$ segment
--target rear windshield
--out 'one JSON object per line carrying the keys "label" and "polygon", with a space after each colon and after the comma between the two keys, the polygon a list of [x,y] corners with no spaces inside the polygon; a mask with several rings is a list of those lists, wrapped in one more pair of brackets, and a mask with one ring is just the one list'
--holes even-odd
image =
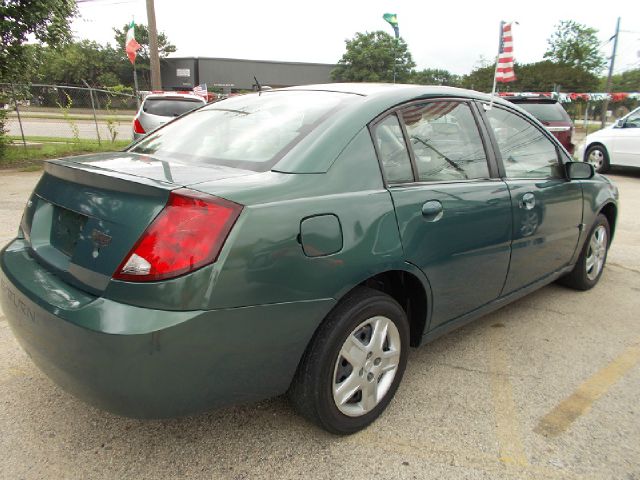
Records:
{"label": "rear windshield", "polygon": [[144,102],[142,110],[146,113],[160,116],[173,117],[179,116],[203,105],[203,102],[193,99],[189,99],[151,98],[147,98]]}
{"label": "rear windshield", "polygon": [[239,96],[211,104],[161,128],[131,147],[130,152],[154,155],[159,158],[176,159],[186,162],[209,163],[259,171],[268,170],[298,142],[319,124],[339,109],[357,97],[352,94],[317,91],[273,91]]}
{"label": "rear windshield", "polygon": [[516,104],[531,114],[539,120],[543,122],[551,122],[570,121],[568,115],[562,106],[558,103],[536,103],[525,102]]}

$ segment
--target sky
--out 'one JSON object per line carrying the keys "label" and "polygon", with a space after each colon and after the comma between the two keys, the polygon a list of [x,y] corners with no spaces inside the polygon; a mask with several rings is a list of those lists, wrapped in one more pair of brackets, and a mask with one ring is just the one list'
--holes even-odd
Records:
{"label": "sky", "polygon": [[[241,2],[206,0],[155,0],[157,26],[177,48],[176,56],[217,57],[327,63],[336,63],[345,51],[345,40],[353,37],[356,32],[383,30],[393,33],[390,26],[381,19],[385,12],[397,13],[401,36],[407,43],[418,68],[442,68],[457,74],[469,73],[483,59],[491,61],[497,53],[500,20],[519,22],[514,28],[514,46],[516,61],[526,63],[542,60],[549,38],[560,20],[570,19],[598,29],[603,53],[610,58],[617,16],[621,16],[621,27],[614,73],[640,67],[640,8],[635,0],[614,0],[596,4],[573,0],[525,2],[485,0],[481,2],[455,1],[389,0],[324,0],[317,2],[286,0],[246,0]],[[137,23],[147,23],[145,0],[79,0],[79,17],[71,24],[76,38],[113,43],[113,27],[120,28],[133,18]]]}

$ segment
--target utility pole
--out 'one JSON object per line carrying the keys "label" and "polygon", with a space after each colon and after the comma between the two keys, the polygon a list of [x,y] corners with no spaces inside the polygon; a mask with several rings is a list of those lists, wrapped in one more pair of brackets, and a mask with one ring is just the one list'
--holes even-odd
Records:
{"label": "utility pole", "polygon": [[[610,63],[606,86],[606,93],[609,94],[611,93],[611,86],[617,47],[619,35],[620,17],[618,17],[616,27],[614,38],[613,50],[612,55],[610,59]],[[603,104],[603,109],[601,115],[601,128],[604,128],[606,123],[606,119],[609,102],[608,98],[606,98]]]}
{"label": "utility pole", "polygon": [[160,66],[158,48],[158,41],[156,24],[154,0],[146,0],[149,40],[150,60],[151,90],[161,90],[161,85]]}

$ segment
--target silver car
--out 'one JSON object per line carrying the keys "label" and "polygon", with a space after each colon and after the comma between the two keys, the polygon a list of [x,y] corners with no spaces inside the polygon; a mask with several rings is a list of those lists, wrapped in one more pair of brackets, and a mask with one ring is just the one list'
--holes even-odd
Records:
{"label": "silver car", "polygon": [[167,122],[181,115],[200,107],[206,103],[203,98],[192,94],[187,94],[180,93],[168,92],[166,93],[154,93],[147,96],[142,103],[139,110],[134,118],[133,125],[133,139],[137,140]]}

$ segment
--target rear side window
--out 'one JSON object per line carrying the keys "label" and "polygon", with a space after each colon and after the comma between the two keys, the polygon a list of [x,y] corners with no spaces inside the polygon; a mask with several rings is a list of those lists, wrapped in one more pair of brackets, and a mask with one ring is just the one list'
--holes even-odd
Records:
{"label": "rear side window", "polygon": [[387,183],[391,184],[413,182],[414,178],[409,155],[400,124],[396,115],[390,115],[376,125],[374,132],[374,138]]}
{"label": "rear side window", "polygon": [[516,114],[495,106],[486,113],[495,136],[505,169],[507,178],[529,178],[542,179],[563,177],[560,167],[556,145],[549,139],[534,125]]}
{"label": "rear side window", "polygon": [[454,101],[434,101],[410,106],[401,111],[415,159],[419,180],[427,182],[442,181],[452,181],[487,178],[490,176],[484,146],[473,115],[468,104]]}
{"label": "rear side window", "polygon": [[202,106],[205,104],[196,100],[182,99],[149,98],[144,101],[143,108],[143,112],[154,115],[169,117],[176,117]]}
{"label": "rear side window", "polygon": [[570,122],[570,118],[562,106],[558,103],[532,103],[525,102],[521,103],[516,103],[517,105],[525,110],[542,122]]}

